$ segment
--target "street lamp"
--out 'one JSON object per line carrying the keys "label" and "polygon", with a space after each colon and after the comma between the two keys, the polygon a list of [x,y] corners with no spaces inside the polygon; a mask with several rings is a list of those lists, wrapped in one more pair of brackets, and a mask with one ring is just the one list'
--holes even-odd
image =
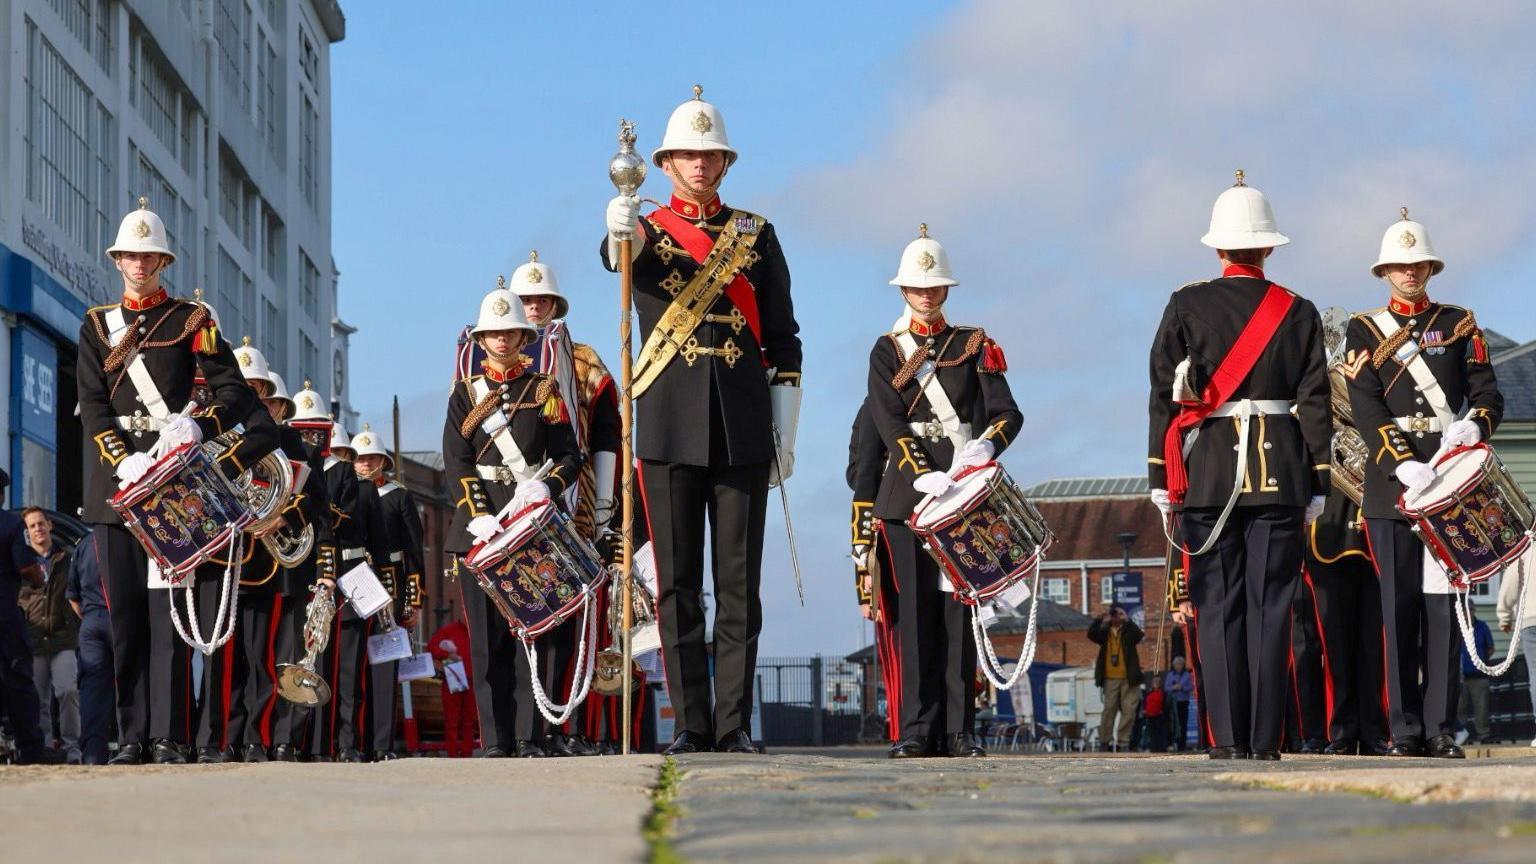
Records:
{"label": "street lamp", "polygon": [[1129,573],[1132,547],[1138,535],[1134,532],[1118,532],[1116,538],[1121,545],[1123,550],[1124,571]]}

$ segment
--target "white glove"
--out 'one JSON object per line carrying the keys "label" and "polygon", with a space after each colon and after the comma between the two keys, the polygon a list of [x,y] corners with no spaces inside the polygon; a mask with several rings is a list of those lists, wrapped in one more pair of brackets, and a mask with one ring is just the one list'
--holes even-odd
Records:
{"label": "white glove", "polygon": [[1436,477],[1436,473],[1432,467],[1425,463],[1416,461],[1407,461],[1398,466],[1396,470],[1396,477],[1411,492],[1418,492],[1432,484]]}
{"label": "white glove", "polygon": [[540,480],[526,480],[518,483],[514,492],[513,505],[513,513],[527,507],[550,500],[551,495],[548,485]]}
{"label": "white glove", "polygon": [[1304,514],[1305,523],[1309,525],[1316,521],[1321,515],[1325,507],[1326,501],[1326,496],[1314,496],[1306,507]]}
{"label": "white glove", "polygon": [[473,519],[468,523],[467,530],[475,539],[477,543],[484,543],[497,534],[500,530],[500,522],[496,517],[489,515],[481,515]]}
{"label": "white glove", "polygon": [[1172,510],[1172,504],[1170,496],[1167,490],[1163,489],[1151,489],[1149,495],[1150,499],[1159,510],[1162,515],[1166,518]]}
{"label": "white glove", "polygon": [[1475,445],[1481,442],[1482,436],[1480,427],[1473,421],[1464,419],[1453,422],[1446,430],[1443,437],[1443,444],[1447,449],[1451,448]]}
{"label": "white glove", "polygon": [[953,479],[945,472],[934,471],[920,475],[913,482],[913,488],[917,491],[926,495],[939,496],[948,491],[954,484]]}
{"label": "white glove", "polygon": [[772,420],[778,436],[776,458],[770,466],[770,487],[776,487],[793,474],[795,459],[794,455],[803,390],[797,385],[770,385]]}
{"label": "white glove", "polygon": [[852,547],[851,557],[855,566],[862,567],[866,562],[869,547],[865,544],[857,544]]}
{"label": "white glove", "polygon": [[189,417],[182,416],[169,421],[161,432],[159,438],[159,446],[168,452],[184,444],[193,443],[200,443],[203,439],[202,431],[195,421]]}
{"label": "white glove", "polygon": [[620,262],[620,241],[624,239],[632,239],[632,258],[638,255],[644,244],[644,236],[639,227],[639,216],[640,202],[639,197],[620,195],[610,200],[606,212],[606,226],[608,234],[608,255],[610,263],[616,268]]}
{"label": "white glove", "polygon": [[606,526],[611,522],[615,513],[615,502],[613,499],[597,498],[594,503],[594,521],[597,526]]}
{"label": "white glove", "polygon": [[440,650],[450,654],[457,654],[457,645],[451,640],[445,640],[440,641],[439,646]]}
{"label": "white glove", "polygon": [[957,468],[973,467],[983,465],[991,461],[995,453],[995,447],[990,440],[982,439],[974,439],[965,443],[956,455],[955,463]]}
{"label": "white glove", "polygon": [[151,454],[143,452],[136,452],[127,456],[118,464],[116,472],[120,481],[119,488],[126,488],[141,479],[155,464],[156,460]]}
{"label": "white glove", "polygon": [[793,474],[795,459],[793,452],[778,452],[774,461],[770,463],[770,471],[769,484],[770,488],[775,488],[791,475]]}

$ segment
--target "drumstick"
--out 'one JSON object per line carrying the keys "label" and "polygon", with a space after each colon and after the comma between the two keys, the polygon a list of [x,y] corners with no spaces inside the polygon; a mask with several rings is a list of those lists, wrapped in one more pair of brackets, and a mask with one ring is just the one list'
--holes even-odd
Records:
{"label": "drumstick", "polygon": [[[545,461],[535,473],[524,482],[542,480],[552,472],[553,466],[553,460],[547,459]],[[515,492],[513,498],[508,501],[506,505],[497,513],[496,517],[499,521],[511,515],[513,504],[517,502]]]}

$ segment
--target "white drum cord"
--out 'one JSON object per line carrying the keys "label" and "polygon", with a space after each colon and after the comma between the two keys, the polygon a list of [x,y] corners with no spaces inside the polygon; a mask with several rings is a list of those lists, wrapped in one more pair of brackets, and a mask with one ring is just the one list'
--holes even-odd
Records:
{"label": "white drum cord", "polygon": [[[1462,634],[1467,656],[1478,670],[1487,675],[1494,677],[1502,676],[1510,669],[1519,652],[1520,640],[1517,633],[1510,641],[1505,659],[1496,666],[1490,667],[1482,660],[1477,649],[1473,624],[1467,605],[1470,595],[1467,589],[1455,589],[1453,593],[1456,619]],[[1536,529],[1526,532],[1533,545],[1516,562],[1515,568],[1521,583],[1513,619],[1517,624],[1524,620],[1527,600],[1531,581],[1527,572],[1526,557],[1531,548],[1536,548]]]}
{"label": "white drum cord", "polygon": [[195,571],[185,576],[184,601],[188,623],[184,626],[173,595],[171,599],[171,615],[176,632],[184,642],[206,656],[210,656],[229,641],[235,632],[237,619],[239,577],[242,566],[244,532],[233,529],[228,551],[228,563],[223,571],[218,608],[209,638],[203,638],[197,613],[195,596],[197,580]]}
{"label": "white drum cord", "polygon": [[1040,571],[1044,561],[1044,556],[1041,552],[1037,557],[1031,587],[1030,610],[1025,638],[1013,673],[1005,675],[1003,663],[999,660],[992,641],[980,619],[980,604],[971,607],[971,624],[977,647],[979,665],[989,683],[1001,690],[1010,690],[1032,665],[1036,653]]}
{"label": "white drum cord", "polygon": [[594,603],[590,589],[584,595],[581,631],[575,662],[577,680],[573,683],[575,689],[567,703],[557,704],[550,699],[543,687],[535,640],[520,638],[528,661],[534,697],[540,712],[552,726],[560,726],[566,723],[586,698],[592,682],[597,652],[588,649],[596,644],[596,617],[593,613]]}

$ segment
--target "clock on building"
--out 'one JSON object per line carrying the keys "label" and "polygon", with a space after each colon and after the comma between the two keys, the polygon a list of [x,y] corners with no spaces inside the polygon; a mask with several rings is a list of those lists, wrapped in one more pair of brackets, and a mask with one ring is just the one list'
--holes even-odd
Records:
{"label": "clock on building", "polygon": [[333,364],[333,399],[341,400],[345,381],[345,363],[343,354],[339,349],[334,353]]}

